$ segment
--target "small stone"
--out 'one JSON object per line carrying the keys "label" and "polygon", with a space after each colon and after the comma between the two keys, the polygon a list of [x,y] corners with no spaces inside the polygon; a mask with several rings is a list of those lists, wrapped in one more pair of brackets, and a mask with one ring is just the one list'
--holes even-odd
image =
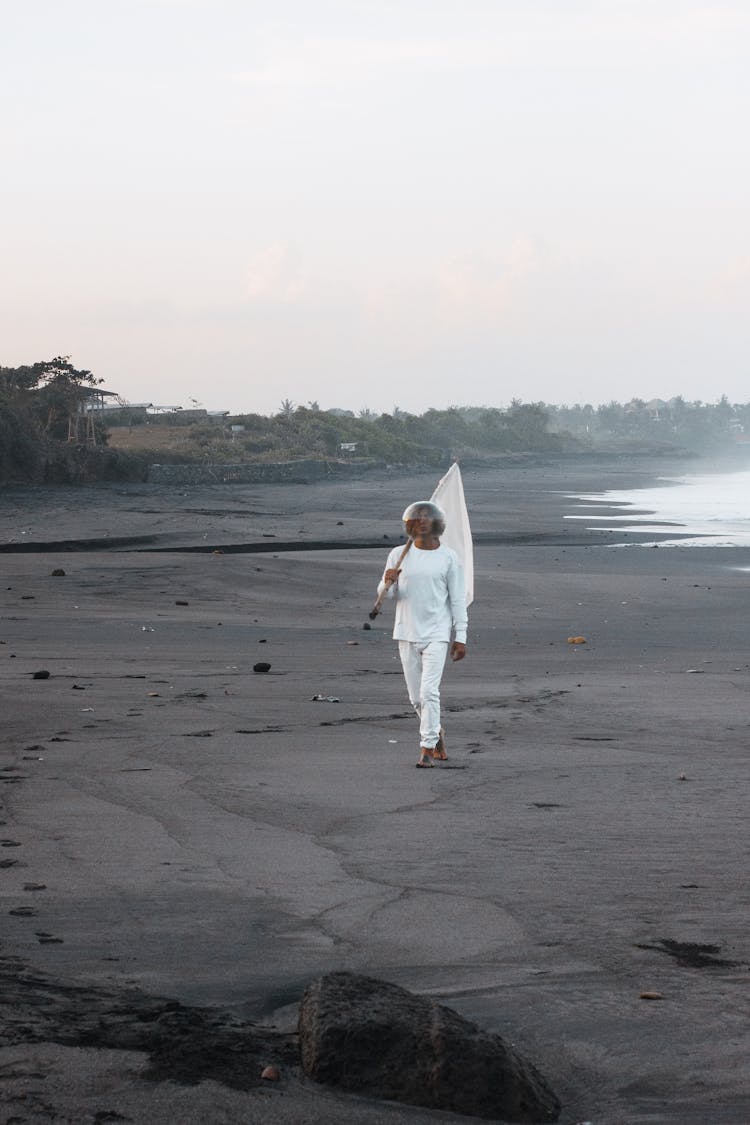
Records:
{"label": "small stone", "polygon": [[33,680],[46,680],[50,678],[51,673],[47,670],[37,670],[32,675]]}
{"label": "small stone", "polygon": [[645,991],[640,993],[640,998],[646,1000],[660,1000],[664,999],[663,994],[655,991]]}
{"label": "small stone", "polygon": [[573,637],[568,637],[567,644],[578,645],[587,643],[585,637],[581,636],[571,636]]}
{"label": "small stone", "polygon": [[174,605],[181,606],[188,606],[189,602],[186,600],[176,600]]}
{"label": "small stone", "polygon": [[365,622],[362,626],[363,630],[369,631],[373,628],[372,627],[369,622]]}
{"label": "small stone", "polygon": [[265,673],[269,672],[271,668],[271,664],[267,662],[258,662],[253,665],[253,669],[254,673],[258,674]]}
{"label": "small stone", "polygon": [[65,570],[61,568],[56,568],[51,572],[51,576],[57,577],[66,576]]}
{"label": "small stone", "polygon": [[261,1080],[278,1082],[281,1078],[281,1073],[278,1067],[274,1065],[267,1065],[261,1072]]}

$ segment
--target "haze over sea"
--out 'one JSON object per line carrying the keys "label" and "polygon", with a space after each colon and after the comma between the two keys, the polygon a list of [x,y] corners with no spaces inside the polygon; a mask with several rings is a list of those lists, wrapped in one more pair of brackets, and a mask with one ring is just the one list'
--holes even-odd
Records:
{"label": "haze over sea", "polygon": [[[661,535],[673,528],[678,538],[659,541],[661,546],[750,546],[750,469],[739,471],[688,475],[664,478],[655,487],[628,491],[608,491],[575,496],[587,510],[565,518],[585,521],[591,527],[599,530],[651,532]],[[622,507],[622,514],[612,515],[612,506]],[[602,504],[603,514],[597,514],[596,504]]]}

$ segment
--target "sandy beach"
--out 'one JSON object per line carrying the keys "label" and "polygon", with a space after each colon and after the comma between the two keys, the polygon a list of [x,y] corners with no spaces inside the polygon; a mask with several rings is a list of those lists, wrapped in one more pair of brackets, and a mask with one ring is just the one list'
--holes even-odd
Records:
{"label": "sandy beach", "polygon": [[373,974],[435,998],[508,1039],[541,1070],[563,1103],[562,1125],[745,1125],[750,1120],[746,821],[750,686],[747,622],[750,549],[642,547],[647,536],[590,530],[570,519],[570,493],[644,486],[674,464],[519,459],[498,470],[464,471],[475,542],[476,600],[470,612],[469,658],[445,672],[442,691],[450,762],[430,771],[416,770],[417,729],[407,701],[387,608],[370,630],[363,627],[388,550],[402,537],[398,518],[406,502],[432,493],[437,474],[371,476],[332,484],[158,488],[146,485],[4,490],[0,495],[0,690],[2,697],[0,908],[6,1013],[0,1060],[4,1091],[0,1122],[349,1123],[466,1122],[467,1118],[343,1096],[305,1081],[290,1060],[278,1085],[226,1083],[220,1066],[195,1086],[175,1071],[149,1072],[149,1058],[124,1031],[119,1047],[97,1038],[95,1022],[83,1046],[71,1029],[98,1005],[143,1015],[151,997],[214,1013],[217,1026],[254,1020],[288,1045],[304,985],[320,973],[342,968]]}

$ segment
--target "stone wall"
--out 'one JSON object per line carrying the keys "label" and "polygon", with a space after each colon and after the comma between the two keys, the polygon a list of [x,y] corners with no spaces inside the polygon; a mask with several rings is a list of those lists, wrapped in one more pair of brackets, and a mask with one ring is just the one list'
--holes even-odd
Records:
{"label": "stone wall", "polygon": [[148,483],[175,485],[184,484],[246,483],[306,483],[338,477],[349,478],[386,466],[381,462],[322,461],[310,459],[279,463],[199,464],[153,464],[148,467]]}

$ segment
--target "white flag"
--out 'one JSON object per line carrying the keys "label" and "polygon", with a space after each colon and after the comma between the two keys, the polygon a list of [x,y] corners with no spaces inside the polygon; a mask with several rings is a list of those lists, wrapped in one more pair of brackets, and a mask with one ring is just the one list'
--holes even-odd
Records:
{"label": "white flag", "polygon": [[474,595],[474,575],[472,535],[465,500],[462,479],[458,464],[454,462],[446,474],[441,478],[432,495],[431,500],[436,503],[446,512],[446,529],[440,541],[455,551],[462,566],[465,582],[467,608],[472,603]]}

